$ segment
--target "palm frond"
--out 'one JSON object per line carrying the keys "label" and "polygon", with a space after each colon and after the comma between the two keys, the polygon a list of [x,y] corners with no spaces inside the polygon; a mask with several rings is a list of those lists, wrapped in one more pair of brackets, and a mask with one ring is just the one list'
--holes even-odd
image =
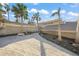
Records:
{"label": "palm frond", "polygon": [[56,12],[52,13],[52,15],[50,16],[60,15],[60,12],[61,8],[59,8]]}
{"label": "palm frond", "polygon": [[54,12],[51,16],[56,16],[54,15],[58,14],[58,12]]}
{"label": "palm frond", "polygon": [[15,12],[13,13],[19,17],[21,17],[21,21],[22,20],[24,19],[24,20],[28,19],[28,15],[27,6],[26,6],[22,3],[18,3],[14,6],[13,7],[12,11]]}

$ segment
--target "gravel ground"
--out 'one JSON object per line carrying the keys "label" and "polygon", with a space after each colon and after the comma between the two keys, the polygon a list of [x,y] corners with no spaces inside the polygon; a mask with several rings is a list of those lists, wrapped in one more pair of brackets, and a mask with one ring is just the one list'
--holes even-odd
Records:
{"label": "gravel ground", "polygon": [[[64,48],[65,48],[75,53],[78,55],[79,55],[79,47],[77,46],[77,47],[73,46],[73,44],[74,42],[71,39],[68,39],[68,38],[62,38],[64,40],[60,42],[60,41],[58,41],[57,37],[55,37],[55,36],[53,37],[53,36],[43,33],[39,34],[46,39]],[[55,37],[55,38],[54,37]],[[54,38],[54,39],[53,39]]]}

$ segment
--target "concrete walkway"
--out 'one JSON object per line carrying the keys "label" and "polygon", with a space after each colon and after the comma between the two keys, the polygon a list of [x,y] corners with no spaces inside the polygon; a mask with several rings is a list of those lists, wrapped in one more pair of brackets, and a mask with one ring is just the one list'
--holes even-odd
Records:
{"label": "concrete walkway", "polygon": [[0,55],[7,56],[5,55],[10,56],[25,56],[23,55],[28,56],[70,56],[75,55],[73,56],[77,55],[73,53],[57,45],[53,43],[48,41],[40,36],[38,33],[33,33],[35,34],[20,36],[11,36],[0,38]]}

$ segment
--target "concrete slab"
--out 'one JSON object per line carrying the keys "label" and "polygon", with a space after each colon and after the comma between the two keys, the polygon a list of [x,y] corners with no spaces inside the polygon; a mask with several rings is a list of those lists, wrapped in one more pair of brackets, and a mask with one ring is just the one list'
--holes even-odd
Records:
{"label": "concrete slab", "polygon": [[55,44],[49,41],[48,41],[40,36],[38,33],[33,33],[35,34],[20,36],[12,36],[1,38],[0,39],[0,55],[5,56],[74,56],[77,55],[73,53]]}

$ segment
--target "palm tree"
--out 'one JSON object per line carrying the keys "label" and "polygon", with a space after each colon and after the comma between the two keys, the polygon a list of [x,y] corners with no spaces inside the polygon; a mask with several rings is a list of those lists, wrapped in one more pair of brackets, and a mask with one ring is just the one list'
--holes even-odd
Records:
{"label": "palm tree", "polygon": [[42,20],[41,19],[38,11],[37,13],[33,14],[32,19],[35,20],[36,20],[37,24],[37,30],[39,33],[39,25],[38,21]]}
{"label": "palm tree", "polygon": [[[24,20],[28,19],[28,11],[25,11],[24,18]],[[26,7],[26,9],[27,9],[27,8]]]}
{"label": "palm tree", "polygon": [[8,15],[8,20],[10,20],[9,17],[10,6],[7,4],[5,4],[4,7],[5,8]]}
{"label": "palm tree", "polygon": [[16,19],[17,24],[20,18],[20,16],[17,8],[15,7],[17,6],[13,6],[12,9],[12,13],[13,11]]}
{"label": "palm tree", "polygon": [[[26,6],[22,3],[17,3],[16,5],[12,7],[12,11],[14,12],[16,19],[17,17],[16,21],[17,23],[20,19],[22,24],[23,24],[23,21],[27,19],[28,19],[28,15],[27,6]],[[23,32],[23,25],[21,25],[21,32]]]}
{"label": "palm tree", "polygon": [[19,21],[21,18],[21,23],[23,23],[23,19],[24,20],[28,19],[28,15],[27,6],[25,6],[25,5],[21,3],[17,3],[14,7],[13,5],[12,11],[14,12],[16,18],[19,18]]}
{"label": "palm tree", "polygon": [[[61,41],[62,40],[61,35],[61,28],[60,24],[61,26],[60,22],[61,21],[59,21],[58,30],[58,40]],[[53,13],[52,16],[58,15],[56,16],[58,16],[58,20],[59,20],[61,20],[60,15],[60,7],[57,12]]]}

